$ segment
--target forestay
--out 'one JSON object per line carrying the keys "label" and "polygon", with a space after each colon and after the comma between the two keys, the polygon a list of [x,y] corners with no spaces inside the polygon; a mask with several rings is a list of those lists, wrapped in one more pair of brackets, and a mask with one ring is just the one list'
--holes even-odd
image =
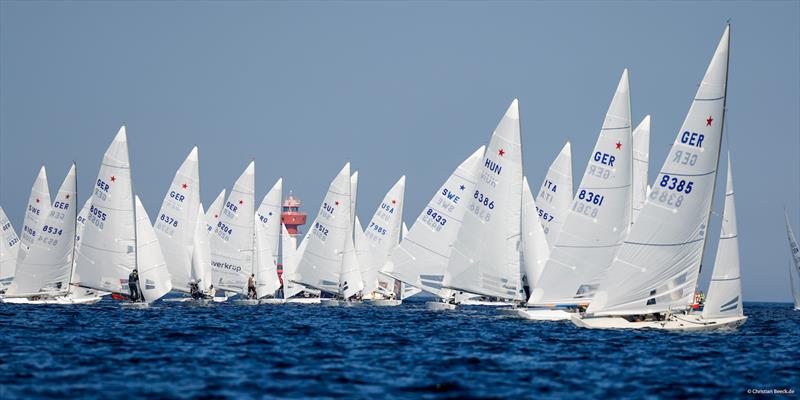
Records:
{"label": "forestay", "polygon": [[651,116],[647,115],[634,130],[632,134],[633,140],[633,152],[632,205],[632,216],[631,223],[635,222],[647,197],[648,185],[649,148],[650,142]]}
{"label": "forestay", "polygon": [[610,264],[629,226],[631,213],[631,193],[632,149],[628,72],[626,68],[621,77],[603,123],[600,133],[581,182],[565,221],[564,227],[551,251],[549,259],[529,300],[531,305],[575,304],[589,302],[597,285],[592,279]]}
{"label": "forestay", "polygon": [[250,275],[254,273],[254,223],[255,199],[254,195],[255,185],[255,164],[253,160],[237,180],[219,216],[211,237],[211,260],[213,281],[215,288],[243,294],[247,294],[247,282]]}
{"label": "forestay", "polygon": [[741,276],[734,192],[730,154],[728,154],[727,179],[724,209],[722,219],[721,230],[711,280],[702,314],[704,319],[738,316],[743,316],[743,311],[741,293]]}
{"label": "forestay", "polygon": [[482,146],[461,163],[438,190],[417,218],[408,233],[404,235],[403,240],[393,253],[382,271],[387,275],[445,299],[450,297],[451,292],[441,286],[452,249],[452,245],[461,227],[466,207],[467,196],[471,196],[474,190],[478,165],[485,152],[485,146]]}
{"label": "forestay", "polygon": [[300,247],[302,252],[294,276],[289,276],[290,280],[336,295],[340,294],[340,280],[347,236],[352,234],[350,183],[350,165],[348,162],[331,183],[316,218],[310,228],[309,232]]}
{"label": "forestay", "polygon": [[455,290],[508,299],[523,300],[520,282],[522,181],[522,154],[518,102],[515,98],[493,133],[482,162],[478,169],[476,187],[466,200],[467,207],[462,226],[453,245],[453,250],[447,268],[448,273],[445,277],[444,286]]}
{"label": "forestay", "polygon": [[160,298],[172,289],[172,285],[166,263],[154,229],[148,216],[137,195],[135,198],[136,208],[136,264],[139,275],[139,286],[145,301],[150,303]]}
{"label": "forestay", "polygon": [[174,290],[189,293],[189,283],[192,278],[192,258],[196,227],[198,207],[200,201],[199,180],[198,149],[194,147],[175,174],[171,184],[164,198],[154,226],[172,281]]}
{"label": "forestay", "polygon": [[275,291],[279,289],[280,283],[277,272],[278,254],[280,244],[281,222],[282,179],[279,179],[264,197],[255,215],[256,234],[256,263],[257,267],[255,273],[257,297],[259,298],[269,295],[274,295]]}
{"label": "forestay", "polygon": [[551,249],[563,229],[563,225],[573,200],[573,186],[571,144],[567,142],[550,166],[536,198],[537,210],[548,244]]}
{"label": "forestay", "polygon": [[136,265],[136,255],[134,202],[128,154],[126,132],[123,125],[104,155],[97,178],[95,182],[87,219],[80,238],[75,269],[75,281],[78,286],[114,293],[129,295],[128,277]]}
{"label": "forestay", "polygon": [[20,252],[17,263],[15,277],[7,292],[9,296],[44,294],[52,296],[68,293],[74,257],[77,205],[76,207],[77,187],[75,165],[73,164],[67,174],[56,196],[55,202],[46,209],[50,210],[33,232],[35,239],[31,245],[28,252]]}
{"label": "forestay", "polygon": [[654,313],[686,308],[692,302],[705,245],[719,158],[726,94],[729,35],[729,26],[725,31],[702,81],[687,116],[653,185],[636,223],[605,274],[597,295],[587,311],[596,315],[621,315]]}

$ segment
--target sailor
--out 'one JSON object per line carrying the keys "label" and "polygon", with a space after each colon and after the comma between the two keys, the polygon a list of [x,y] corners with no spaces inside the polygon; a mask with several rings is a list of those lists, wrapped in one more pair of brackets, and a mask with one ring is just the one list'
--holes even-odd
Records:
{"label": "sailor", "polygon": [[130,292],[131,301],[135,302],[140,301],[141,294],[139,290],[139,284],[138,286],[139,281],[138,270],[134,269],[129,275],[128,283]]}
{"label": "sailor", "polygon": [[250,274],[252,275],[248,278],[248,298],[252,299],[256,299],[257,297],[256,287],[255,282],[254,274]]}
{"label": "sailor", "polygon": [[201,299],[205,296],[203,294],[199,289],[199,282],[192,279],[189,283],[190,294],[193,299]]}

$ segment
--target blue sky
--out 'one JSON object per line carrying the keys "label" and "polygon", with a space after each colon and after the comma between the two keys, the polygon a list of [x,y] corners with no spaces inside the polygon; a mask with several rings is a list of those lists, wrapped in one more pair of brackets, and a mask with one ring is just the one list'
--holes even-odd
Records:
{"label": "blue sky", "polygon": [[[88,195],[104,151],[121,124],[127,124],[135,186],[151,216],[156,213],[175,170],[194,144],[200,147],[202,196],[207,205],[221,188],[230,186],[253,156],[256,160],[259,199],[279,177],[305,202],[305,210],[313,215],[329,183],[346,160],[360,171],[358,214],[366,221],[399,175],[408,175],[405,219],[410,223],[456,165],[487,139],[513,97],[520,98],[525,170],[536,192],[549,164],[567,139],[572,141],[576,186],[581,177],[622,69],[630,68],[634,123],[652,114],[651,182],[678,131],[727,19],[733,23],[726,136],[733,156],[745,299],[753,301],[789,301],[788,249],[783,222],[783,207],[788,209],[796,231],[800,226],[800,2],[416,2],[31,2],[1,1],[0,6],[0,202],[19,231],[28,194],[39,165],[46,164],[52,192],[56,190],[71,161],[76,160],[82,198]],[[707,285],[717,240],[709,242],[702,282]],[[712,216],[711,232],[718,232],[720,216]],[[714,207],[721,214],[721,200]]]}

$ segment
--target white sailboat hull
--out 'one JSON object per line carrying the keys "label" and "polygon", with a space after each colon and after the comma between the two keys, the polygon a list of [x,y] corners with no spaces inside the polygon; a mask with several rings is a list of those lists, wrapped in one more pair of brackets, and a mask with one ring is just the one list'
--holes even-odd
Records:
{"label": "white sailboat hull", "polygon": [[673,331],[701,331],[724,330],[733,330],[744,324],[747,320],[747,316],[738,316],[719,318],[702,318],[701,314],[679,315],[675,315],[664,321],[651,321],[631,322],[621,317],[612,316],[608,317],[597,317],[585,318],[575,313],[571,319],[572,323],[578,327],[592,329],[649,329]]}
{"label": "white sailboat hull", "polygon": [[575,313],[560,309],[546,309],[524,308],[517,308],[517,316],[524,319],[538,321],[568,321]]}
{"label": "white sailboat hull", "polygon": [[507,306],[512,303],[501,301],[495,301],[473,300],[468,299],[463,301],[459,304],[467,306],[481,306],[498,307]]}
{"label": "white sailboat hull", "polygon": [[435,302],[426,302],[426,308],[431,311],[443,311],[454,310],[456,309],[456,305],[451,303],[447,303],[439,301]]}
{"label": "white sailboat hull", "polygon": [[285,300],[285,303],[302,304],[320,304],[322,300],[318,297],[300,297],[298,298],[290,298]]}
{"label": "white sailboat hull", "polygon": [[142,309],[149,308],[150,304],[146,302],[125,302],[120,304],[121,308],[128,309]]}
{"label": "white sailboat hull", "polygon": [[60,296],[61,297],[44,298],[35,300],[31,300],[28,298],[4,298],[0,300],[0,302],[10,304],[32,304],[36,305],[43,304],[71,305],[92,304],[99,302],[102,298],[98,296],[81,298],[75,298]]}
{"label": "white sailboat hull", "polygon": [[361,301],[352,301],[332,299],[320,299],[320,304],[324,306],[333,307],[356,307],[364,305]]}
{"label": "white sailboat hull", "polygon": [[233,304],[238,305],[250,306],[259,305],[260,303],[261,302],[257,299],[239,299],[233,301]]}
{"label": "white sailboat hull", "polygon": [[267,298],[259,300],[259,304],[270,305],[285,304],[286,300],[278,298]]}
{"label": "white sailboat hull", "polygon": [[381,306],[385,307],[398,306],[402,304],[402,300],[396,299],[373,299],[369,300],[364,300],[369,304],[375,306]]}

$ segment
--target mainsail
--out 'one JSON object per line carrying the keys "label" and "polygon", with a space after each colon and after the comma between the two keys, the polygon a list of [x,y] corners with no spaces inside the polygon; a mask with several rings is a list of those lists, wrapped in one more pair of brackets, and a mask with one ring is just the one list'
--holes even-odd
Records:
{"label": "mainsail", "polygon": [[77,188],[75,165],[73,164],[67,174],[56,196],[55,202],[48,208],[49,212],[39,225],[35,227],[33,235],[36,239],[30,246],[28,252],[20,252],[17,262],[15,277],[7,292],[8,296],[19,296],[43,294],[53,296],[68,293],[74,257],[77,210],[76,204]]}
{"label": "mainsail", "polygon": [[302,252],[295,271],[293,275],[287,277],[291,280],[336,295],[340,294],[340,281],[347,238],[352,232],[350,181],[350,165],[348,162],[338,174],[331,183],[317,216],[310,228],[309,232],[300,247]]}
{"label": "mainsail", "polygon": [[206,210],[205,216],[207,232],[212,235],[214,229],[217,225],[217,222],[222,211],[222,207],[225,200],[226,190],[223,188],[216,198]]}
{"label": "mainsail", "polygon": [[134,203],[125,127],[123,125],[104,155],[95,183],[87,220],[83,228],[77,253],[74,282],[79,286],[114,293],[129,295],[128,276],[136,266],[136,241]]}
{"label": "mainsail", "polygon": [[11,283],[13,279],[15,270],[19,247],[19,239],[10,221],[6,215],[2,207],[0,207],[0,227],[2,230],[2,234],[0,246],[0,293],[4,292]]}
{"label": "mainsail", "polygon": [[296,246],[296,239],[291,235],[288,232],[285,225],[281,224],[281,257],[283,270],[282,275],[283,293],[284,299],[290,298],[304,290],[303,286],[289,280],[287,277],[294,276],[298,260],[298,250]]}
{"label": "mainsail", "polygon": [[461,227],[466,207],[466,197],[471,196],[475,186],[478,165],[485,152],[485,146],[482,146],[460,164],[439,189],[418,217],[383,269],[382,273],[445,299],[450,297],[451,291],[442,287],[445,271],[451,255],[452,245]]}
{"label": "mainsail", "polygon": [[454,243],[443,286],[456,290],[507,299],[523,300],[520,281],[521,245],[520,241],[522,194],[522,154],[518,102],[515,98],[507,110],[493,133],[482,162],[478,169],[476,186],[466,200],[467,208],[461,228]]}
{"label": "mainsail", "polygon": [[148,216],[137,195],[135,199],[136,211],[136,264],[139,275],[139,286],[145,301],[150,303],[160,298],[172,289],[172,285],[166,263],[154,229]]}
{"label": "mainsail", "polygon": [[649,146],[650,142],[651,117],[648,114],[632,132],[633,142],[632,203],[632,214],[631,223],[634,223],[638,216],[645,201],[647,195],[648,187]]}
{"label": "mainsail", "polygon": [[280,287],[280,281],[277,273],[278,253],[280,244],[281,218],[282,179],[279,179],[265,196],[255,215],[256,234],[256,263],[257,267],[255,273],[257,297],[259,298],[269,295],[273,295]]}
{"label": "mainsail", "polygon": [[565,220],[573,200],[573,185],[571,145],[568,141],[550,166],[536,198],[537,211],[546,236],[549,247],[551,250],[563,228]]}
{"label": "mainsail", "polygon": [[621,77],[603,123],[599,136],[561,233],[551,251],[549,259],[529,300],[530,305],[574,304],[588,302],[596,289],[593,279],[604,268],[610,264],[629,226],[631,211],[631,190],[632,150],[629,83],[627,68]]}
{"label": "mainsail", "polygon": [[530,295],[530,290],[534,287],[540,276],[549,257],[549,248],[544,230],[537,212],[537,205],[535,202],[526,177],[523,177],[522,212],[521,213],[522,217],[523,279],[522,278],[523,286],[526,290],[526,300]]}
{"label": "mainsail", "polygon": [[243,294],[247,293],[247,280],[254,272],[254,223],[255,199],[254,195],[255,187],[255,162],[251,161],[243,173],[237,180],[219,216],[211,237],[211,259],[213,282],[215,288]]}
{"label": "mainsail", "polygon": [[725,109],[729,44],[729,27],[726,27],[684,122],[659,173],[637,220],[610,266],[605,272],[596,296],[586,312],[598,315],[619,315],[655,313],[687,308],[692,302],[705,246],[717,172]]}
{"label": "mainsail", "polygon": [[786,226],[791,255],[792,258],[790,266],[790,279],[795,308],[796,310],[800,310],[800,247],[799,247],[789,223],[789,218],[787,213],[786,215]]}
{"label": "mainsail", "polygon": [[210,241],[211,234],[207,228],[207,218],[203,209],[202,203],[198,203],[198,211],[196,215],[195,232],[193,239],[191,266],[191,279],[198,283],[198,288],[203,291],[209,290],[213,280],[213,276],[211,264]]}
{"label": "mainsail", "polygon": [[743,316],[741,292],[741,275],[734,193],[730,154],[728,154],[727,179],[724,209],[722,219],[721,230],[711,280],[702,314],[703,319],[738,316]]}
{"label": "mainsail", "polygon": [[[384,290],[391,294],[394,288],[394,279],[379,275],[379,270],[388,260],[391,253],[399,244],[402,227],[402,220],[405,186],[405,176],[402,176],[385,195],[362,234],[367,243],[371,258],[368,265],[362,265],[362,275],[365,285],[363,294],[368,295],[378,290],[380,280]],[[359,253],[358,235],[356,231],[356,249]]]}
{"label": "mainsail", "polygon": [[173,288],[179,291],[189,293],[189,283],[192,279],[192,258],[197,219],[198,206],[200,202],[198,154],[197,147],[194,147],[175,174],[169,189],[166,194],[154,226],[172,280]]}
{"label": "mainsail", "polygon": [[27,253],[32,245],[38,238],[38,231],[44,219],[48,214],[51,203],[45,167],[42,166],[35,180],[30,193],[22,228],[20,235],[20,242],[21,242],[19,254],[20,257]]}

